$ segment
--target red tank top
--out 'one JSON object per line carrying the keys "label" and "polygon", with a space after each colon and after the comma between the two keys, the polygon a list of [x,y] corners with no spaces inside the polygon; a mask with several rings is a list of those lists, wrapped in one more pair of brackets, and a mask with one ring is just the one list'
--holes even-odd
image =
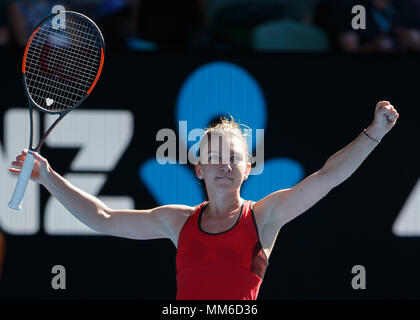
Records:
{"label": "red tank top", "polygon": [[187,220],[181,229],[178,240],[178,247],[176,256],[177,276],[177,300],[256,300],[268,262],[260,242],[253,210],[253,202],[245,200],[241,208],[240,213],[234,226],[223,232],[212,234],[201,229],[201,219],[202,213],[209,202],[202,202]]}

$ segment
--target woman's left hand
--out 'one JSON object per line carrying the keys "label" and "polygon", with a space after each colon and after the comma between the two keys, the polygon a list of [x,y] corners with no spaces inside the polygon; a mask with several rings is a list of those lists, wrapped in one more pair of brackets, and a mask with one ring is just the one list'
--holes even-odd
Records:
{"label": "woman's left hand", "polygon": [[377,132],[381,132],[384,135],[392,129],[396,123],[399,115],[395,108],[387,101],[379,101],[376,106],[374,115],[374,119],[371,126],[375,128]]}

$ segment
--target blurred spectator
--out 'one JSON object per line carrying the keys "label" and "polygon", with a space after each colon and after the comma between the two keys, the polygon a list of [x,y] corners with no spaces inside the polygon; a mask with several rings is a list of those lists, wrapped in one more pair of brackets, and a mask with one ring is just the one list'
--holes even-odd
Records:
{"label": "blurred spectator", "polygon": [[96,13],[97,15],[98,8],[103,0],[64,0],[62,1],[66,1],[67,4],[71,6],[71,10],[81,13],[87,16],[97,22],[97,18]]}
{"label": "blurred spectator", "polygon": [[134,3],[133,1],[129,2],[124,0],[104,0],[98,5],[96,17],[100,28],[104,35],[107,46],[107,50],[117,50],[126,48],[127,39],[134,35],[135,31],[133,28],[133,22],[134,14],[133,16]]}
{"label": "blurred spectator", "polygon": [[319,52],[328,51],[329,47],[329,44],[327,36],[324,31],[321,30],[308,24],[288,19],[281,19],[283,20],[272,21],[259,25],[254,29],[252,34],[253,42],[253,49],[261,51],[277,51],[300,52]]}
{"label": "blurred spectator", "polygon": [[283,12],[281,19],[277,19],[262,23],[255,27],[252,32],[252,45],[255,50],[264,51],[277,51],[300,52],[321,52],[329,50],[330,46],[328,36],[325,31],[313,25],[313,19],[314,9],[321,0],[278,0],[285,8],[274,10],[278,13]]}
{"label": "blurred spectator", "polygon": [[[336,0],[320,0],[313,10],[312,21],[313,25],[325,31],[328,37],[330,45],[330,49],[334,51],[341,50],[338,40],[338,35],[342,32],[344,23],[346,23],[347,21],[343,23],[343,12],[345,12],[344,5],[344,1]],[[347,22],[350,24],[351,21]]]}
{"label": "blurred spectator", "polygon": [[252,45],[252,33],[255,27],[266,22],[282,19],[284,16],[284,6],[281,0],[250,0],[242,1],[234,0],[216,1],[213,4],[211,0],[208,0],[211,23],[211,29],[217,40],[222,45],[230,47],[250,48]]}
{"label": "blurred spectator", "polygon": [[[338,43],[342,50],[350,52],[387,52],[412,50],[420,51],[420,12],[415,2],[411,0],[346,0],[344,4],[341,16],[341,20],[344,24],[338,27],[337,37]],[[352,19],[354,16],[351,12],[351,8],[355,5],[363,5],[366,9],[366,29],[353,30],[351,24]]]}
{"label": "blurred spectator", "polygon": [[5,1],[1,1],[3,2],[0,2],[0,47],[7,44],[9,41],[9,31],[7,23],[7,4]]}
{"label": "blurred spectator", "polygon": [[278,0],[284,4],[285,10],[285,18],[301,22],[308,24],[311,24],[313,19],[313,13],[316,6],[321,0]]}
{"label": "blurred spectator", "polygon": [[144,40],[154,42],[161,48],[187,48],[194,42],[197,35],[197,31],[205,29],[207,21],[205,11],[204,0],[163,1],[161,0],[139,0],[137,7],[137,21],[136,30],[139,37]]}
{"label": "blurred spectator", "polygon": [[69,6],[62,2],[43,0],[13,0],[9,7],[9,20],[13,42],[19,46],[25,46],[30,34],[42,19],[52,14],[52,9],[54,5],[63,5],[67,10]]}

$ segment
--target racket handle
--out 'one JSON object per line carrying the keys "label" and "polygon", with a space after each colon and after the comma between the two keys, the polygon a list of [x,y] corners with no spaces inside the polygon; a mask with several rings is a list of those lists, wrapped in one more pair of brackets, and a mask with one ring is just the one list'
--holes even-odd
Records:
{"label": "racket handle", "polygon": [[8,205],[11,208],[17,210],[21,210],[21,205],[24,194],[31,175],[34,164],[34,159],[32,151],[28,151],[27,155],[25,159],[20,173],[18,177],[18,180],[16,185],[11,199]]}

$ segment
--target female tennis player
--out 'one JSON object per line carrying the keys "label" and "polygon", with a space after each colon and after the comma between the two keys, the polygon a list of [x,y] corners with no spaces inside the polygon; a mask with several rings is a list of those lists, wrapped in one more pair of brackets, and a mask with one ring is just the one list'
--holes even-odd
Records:
{"label": "female tennis player", "polygon": [[[135,239],[170,238],[177,248],[176,262],[177,270],[177,299],[197,299],[202,300],[225,299],[238,300],[247,299],[256,300],[278,232],[282,226],[307,210],[353,173],[395,124],[399,115],[393,106],[387,101],[381,101],[376,105],[373,122],[355,140],[329,158],[321,169],[307,177],[294,187],[273,192],[257,202],[242,199],[240,193],[242,182],[247,179],[251,169],[246,141],[238,123],[225,119],[217,125],[207,129],[200,143],[200,159],[195,168],[198,179],[204,180],[208,200],[194,207],[183,205],[166,205],[146,210],[115,210],[108,207],[98,199],[72,185],[53,170],[46,159],[34,152],[36,161],[31,178],[41,184],[77,218],[92,229],[106,234]],[[11,172],[19,173],[27,151],[23,151],[12,164]],[[219,160],[227,158],[227,164]]]}

